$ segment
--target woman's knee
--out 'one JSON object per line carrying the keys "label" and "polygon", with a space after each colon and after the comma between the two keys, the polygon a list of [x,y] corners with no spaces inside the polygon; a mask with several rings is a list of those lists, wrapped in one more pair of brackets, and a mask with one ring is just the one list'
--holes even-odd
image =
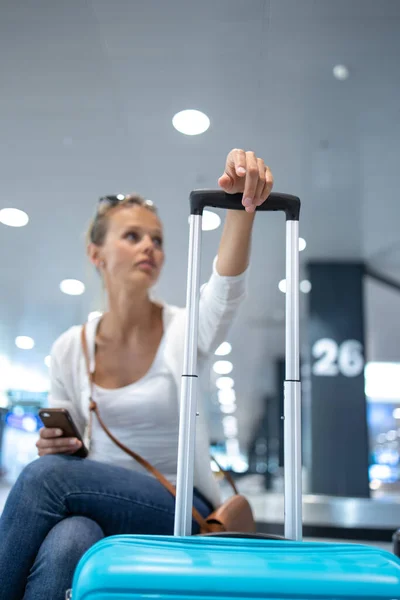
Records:
{"label": "woman's knee", "polygon": [[39,553],[41,557],[54,563],[65,564],[66,560],[76,561],[91,547],[100,540],[104,538],[104,534],[100,526],[94,520],[80,516],[72,516],[64,519],[52,528],[43,542]]}
{"label": "woman's knee", "polygon": [[67,457],[60,455],[47,455],[34,460],[25,467],[20,474],[16,482],[14,487],[19,488],[30,488],[28,489],[36,488],[43,489],[43,486],[50,481],[54,480],[54,477],[62,473],[65,466],[65,461]]}
{"label": "woman's knee", "polygon": [[64,519],[57,523],[49,532],[40,547],[28,578],[25,597],[39,597],[38,592],[44,593],[47,598],[46,592],[50,593],[50,597],[59,597],[60,589],[63,596],[65,590],[71,586],[73,575],[79,561],[88,549],[104,537],[103,531],[96,522],[88,518],[77,516],[72,516]]}
{"label": "woman's knee", "polygon": [[54,472],[58,472],[65,465],[65,461],[69,458],[62,455],[45,455],[34,460],[25,467],[21,473],[20,477],[27,479],[34,479],[34,480],[46,478]]}

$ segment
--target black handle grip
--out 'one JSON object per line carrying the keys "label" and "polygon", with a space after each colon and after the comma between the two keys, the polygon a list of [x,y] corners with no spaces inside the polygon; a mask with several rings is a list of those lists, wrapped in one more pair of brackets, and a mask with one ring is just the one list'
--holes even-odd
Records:
{"label": "black handle grip", "polygon": [[[243,194],[229,194],[221,190],[193,190],[190,195],[191,214],[202,215],[204,208],[208,206],[217,208],[239,210],[246,210],[242,203]],[[300,199],[292,195],[277,193],[271,193],[266,201],[260,206],[256,208],[256,211],[281,211],[285,212],[287,220],[298,221],[300,212]]]}

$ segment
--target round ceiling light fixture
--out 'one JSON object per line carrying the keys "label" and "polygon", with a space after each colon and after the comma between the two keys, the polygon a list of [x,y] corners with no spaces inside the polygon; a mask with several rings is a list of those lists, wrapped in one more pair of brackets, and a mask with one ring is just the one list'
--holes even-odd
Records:
{"label": "round ceiling light fixture", "polygon": [[311,282],[308,280],[302,280],[300,284],[300,291],[305,294],[307,294],[311,292],[312,286]]}
{"label": "round ceiling light fixture", "polygon": [[29,221],[29,217],[24,211],[14,208],[5,208],[0,210],[0,222],[6,226],[15,227],[23,227],[27,225]]}
{"label": "round ceiling light fixture", "polygon": [[78,280],[74,279],[64,279],[60,284],[60,290],[64,293],[68,295],[81,295],[85,292],[85,287],[84,283]]}
{"label": "round ceiling light fixture", "polygon": [[220,375],[227,375],[232,372],[233,368],[233,364],[229,361],[224,361],[223,360],[215,362],[213,366],[214,372]]}
{"label": "round ceiling light fixture", "polygon": [[215,352],[215,355],[220,356],[224,356],[228,355],[232,351],[232,347],[230,343],[228,342],[223,342],[217,349]]}
{"label": "round ceiling light fixture", "polygon": [[15,343],[18,348],[25,350],[32,350],[35,345],[34,339],[28,336],[19,336],[15,339]]}
{"label": "round ceiling light fixture", "polygon": [[341,81],[348,79],[349,75],[349,71],[347,67],[343,65],[336,65],[333,69],[333,74],[335,78]]}
{"label": "round ceiling light fixture", "polygon": [[179,132],[183,134],[192,136],[201,134],[208,130],[210,123],[209,117],[200,111],[190,109],[181,111],[174,115],[172,122],[175,129]]}
{"label": "round ceiling light fixture", "polygon": [[234,379],[230,377],[221,376],[223,377],[219,377],[216,381],[216,385],[218,389],[223,390],[230,389],[234,387]]}
{"label": "round ceiling light fixture", "polygon": [[278,285],[279,290],[283,293],[286,293],[286,279],[284,279],[280,281]]}

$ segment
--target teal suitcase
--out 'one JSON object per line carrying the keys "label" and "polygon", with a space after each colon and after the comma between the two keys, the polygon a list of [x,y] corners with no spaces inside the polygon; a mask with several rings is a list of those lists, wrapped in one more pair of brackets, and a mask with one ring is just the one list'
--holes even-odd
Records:
{"label": "teal suitcase", "polygon": [[278,600],[337,600],[341,599],[378,600],[400,599],[400,562],[395,556],[382,550],[364,546],[250,539],[211,538],[198,536],[186,537],[116,536],[98,543],[87,553],[78,566],[73,585],[73,600],[132,600],[136,599],[201,600],[261,599]]}

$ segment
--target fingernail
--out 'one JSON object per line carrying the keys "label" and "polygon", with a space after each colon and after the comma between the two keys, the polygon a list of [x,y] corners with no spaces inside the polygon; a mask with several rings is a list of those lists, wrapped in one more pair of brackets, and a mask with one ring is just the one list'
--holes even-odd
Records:
{"label": "fingernail", "polygon": [[243,205],[246,207],[248,207],[252,206],[253,200],[250,198],[245,198],[243,201]]}
{"label": "fingernail", "polygon": [[238,167],[237,172],[239,174],[244,174],[246,173],[246,169],[243,167]]}
{"label": "fingernail", "polygon": [[70,445],[76,445],[78,441],[79,440],[74,439],[71,439],[70,441]]}
{"label": "fingernail", "polygon": [[55,432],[57,436],[61,436],[62,434],[63,433],[61,429],[56,429],[56,432]]}
{"label": "fingernail", "polygon": [[255,211],[255,207],[253,206],[248,206],[250,207],[246,207],[246,212],[251,213],[253,213]]}

